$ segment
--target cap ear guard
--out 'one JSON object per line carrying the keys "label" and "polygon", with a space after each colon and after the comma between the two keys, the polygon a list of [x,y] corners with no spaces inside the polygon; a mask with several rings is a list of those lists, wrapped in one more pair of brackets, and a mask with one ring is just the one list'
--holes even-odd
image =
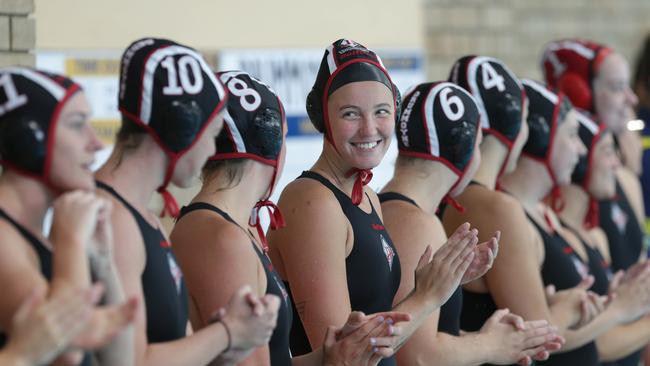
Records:
{"label": "cap ear guard", "polygon": [[[7,120],[0,124],[0,160],[8,162],[22,170],[33,172],[38,175],[43,174],[43,170],[46,153],[46,133],[37,122],[31,119],[19,117],[20,118]],[[24,150],[29,148],[29,154]]]}
{"label": "cap ear guard", "polygon": [[593,104],[592,94],[590,86],[586,83],[584,79],[577,74],[571,72],[567,72],[558,79],[557,85],[558,89],[570,99],[574,106],[584,110],[592,110]]}
{"label": "cap ear guard", "polygon": [[250,128],[256,130],[252,133],[253,139],[250,143],[261,154],[263,158],[270,160],[275,160],[278,158],[282,145],[283,138],[282,133],[283,133],[281,125],[283,123],[281,114],[279,111],[267,107],[260,111],[257,111],[252,124]]}
{"label": "cap ear guard", "polygon": [[318,132],[323,133],[324,131],[324,120],[321,105],[321,99],[319,96],[320,93],[315,89],[312,89],[307,96],[306,103],[306,108],[308,116],[314,126]]}
{"label": "cap ear guard", "polygon": [[[204,116],[197,102],[192,100],[174,100],[171,104],[163,106],[165,113],[163,114],[158,132],[161,139],[166,146],[171,150],[175,152],[179,152],[186,147],[190,146],[200,131],[203,125]],[[178,129],[177,124],[182,121],[184,129]]]}
{"label": "cap ear guard", "polygon": [[394,111],[395,119],[395,123],[399,122],[401,116],[402,108],[402,98],[401,94],[399,90],[395,84],[392,84],[393,93],[395,102],[395,113]]}
{"label": "cap ear guard", "polygon": [[529,128],[529,132],[531,136],[539,136],[544,138],[530,139],[526,142],[524,149],[526,153],[535,157],[542,159],[547,155],[551,137],[550,123],[544,115],[537,113],[531,113],[528,117],[527,121]]}

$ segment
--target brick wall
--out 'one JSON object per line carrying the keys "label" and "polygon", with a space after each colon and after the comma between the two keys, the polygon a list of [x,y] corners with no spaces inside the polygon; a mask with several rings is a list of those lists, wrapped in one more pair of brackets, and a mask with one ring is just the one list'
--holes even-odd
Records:
{"label": "brick wall", "polygon": [[0,66],[15,65],[21,65],[34,66],[35,62],[35,55],[29,51],[34,49],[35,45],[35,19],[28,17],[34,10],[34,0],[0,0]]}
{"label": "brick wall", "polygon": [[543,0],[425,0],[422,5],[425,31],[425,47],[428,58],[428,75],[433,80],[446,78],[452,63],[461,56],[471,53],[493,56],[502,59],[521,77],[541,78],[539,61],[543,45],[553,39],[579,36],[611,45],[633,63],[644,38],[650,31],[650,0]]}

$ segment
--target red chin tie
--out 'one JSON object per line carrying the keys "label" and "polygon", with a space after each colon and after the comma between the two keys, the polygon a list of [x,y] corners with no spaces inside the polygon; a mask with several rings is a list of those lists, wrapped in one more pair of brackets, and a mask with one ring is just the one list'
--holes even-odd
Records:
{"label": "red chin tie", "polygon": [[589,206],[584,222],[584,227],[587,229],[592,229],[599,226],[599,206],[598,201],[591,197],[590,199]]}
{"label": "red chin tie", "polygon": [[564,209],[565,205],[564,199],[563,199],[561,190],[559,186],[555,185],[552,189],[549,197],[550,199],[549,203],[554,212],[560,212]]}
{"label": "red chin tie", "polygon": [[268,243],[262,227],[259,215],[261,208],[267,208],[270,220],[270,229],[274,230],[285,227],[286,225],[284,218],[279,207],[269,200],[259,201],[255,206],[253,214],[248,225],[255,226],[262,245],[263,250],[266,254],[268,251]]}
{"label": "red chin tie", "polygon": [[358,169],[354,168],[346,174],[346,178],[350,177],[355,174],[356,174],[355,182],[353,187],[351,199],[353,204],[358,206],[361,202],[363,197],[363,187],[368,184],[371,180],[373,176],[372,170],[366,169]]}
{"label": "red chin tie", "polygon": [[163,210],[161,211],[160,216],[161,218],[167,215],[173,218],[177,218],[179,214],[180,210],[179,206],[176,200],[172,194],[164,187],[157,188],[157,192],[161,194],[164,202]]}
{"label": "red chin tie", "polygon": [[456,200],[450,196],[448,195],[447,195],[443,198],[442,203],[453,207],[460,213],[465,213],[465,208]]}

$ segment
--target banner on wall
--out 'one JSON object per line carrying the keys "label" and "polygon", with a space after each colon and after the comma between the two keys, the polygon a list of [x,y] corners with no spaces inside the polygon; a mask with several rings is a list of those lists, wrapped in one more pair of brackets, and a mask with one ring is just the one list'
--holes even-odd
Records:
{"label": "banner on wall", "polygon": [[[283,101],[286,110],[289,136],[296,136],[314,134],[315,130],[307,117],[305,109],[305,99],[314,81],[322,55],[322,49],[227,49],[217,52],[204,52],[206,61],[218,70],[241,70],[246,71],[262,80],[273,88]],[[120,117],[117,106],[120,51],[90,51],[80,52],[50,51],[36,53],[36,64],[38,68],[68,75],[82,85],[92,109],[92,124],[104,144],[112,145],[120,123]],[[422,51],[415,49],[387,49],[378,51],[394,82],[402,92],[412,85],[423,82],[426,76]]]}

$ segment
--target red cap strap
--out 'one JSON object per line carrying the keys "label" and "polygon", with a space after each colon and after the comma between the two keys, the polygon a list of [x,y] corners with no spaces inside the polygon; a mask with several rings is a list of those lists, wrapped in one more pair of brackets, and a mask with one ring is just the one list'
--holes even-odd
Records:
{"label": "red cap strap", "polygon": [[268,243],[259,217],[260,209],[266,207],[269,213],[270,223],[270,229],[274,230],[285,227],[286,225],[284,218],[279,207],[269,200],[262,200],[257,203],[254,208],[249,225],[256,228],[264,252],[268,254]]}
{"label": "red cap strap", "polygon": [[278,206],[269,200],[264,200],[258,202],[255,206],[257,216],[256,223],[259,223],[259,210],[264,207],[268,209],[270,220],[270,229],[274,230],[285,227],[286,225],[284,218]]}
{"label": "red cap strap", "polygon": [[178,217],[180,210],[179,206],[176,200],[172,194],[165,187],[161,187],[156,191],[161,194],[163,198],[164,204],[163,210],[161,212],[160,217],[165,217],[163,216],[167,215],[171,217],[174,218]]}
{"label": "red cap strap", "polygon": [[543,214],[545,220],[547,224],[547,225],[551,231],[551,234],[555,234],[556,232],[556,227],[552,220],[550,218],[549,214],[545,209],[545,211]]}
{"label": "red cap strap", "polygon": [[447,195],[443,198],[442,203],[449,205],[453,207],[460,213],[465,213],[465,208],[456,200],[450,196],[448,195]]}
{"label": "red cap strap", "polygon": [[554,186],[551,191],[550,196],[550,207],[556,212],[560,212],[564,209],[565,205],[565,201],[564,201],[560,187],[558,185],[554,185]]}
{"label": "red cap strap", "polygon": [[584,220],[584,227],[587,229],[591,229],[599,226],[599,205],[597,200],[590,196],[589,207],[587,213]]}
{"label": "red cap strap", "polygon": [[164,180],[161,186],[156,191],[161,194],[163,198],[164,204],[163,210],[161,212],[160,217],[165,217],[163,216],[168,215],[173,218],[177,218],[180,212],[179,206],[176,200],[167,189],[167,187],[172,178],[176,165],[180,157],[180,155],[173,153],[166,151],[168,150],[163,149],[168,157],[169,161],[165,174]]}
{"label": "red cap strap", "polygon": [[352,195],[351,199],[353,204],[358,206],[361,202],[363,197],[363,187],[368,184],[371,180],[373,176],[372,170],[366,169],[361,169],[353,168],[346,174],[346,178],[356,174],[355,182],[353,188]]}

